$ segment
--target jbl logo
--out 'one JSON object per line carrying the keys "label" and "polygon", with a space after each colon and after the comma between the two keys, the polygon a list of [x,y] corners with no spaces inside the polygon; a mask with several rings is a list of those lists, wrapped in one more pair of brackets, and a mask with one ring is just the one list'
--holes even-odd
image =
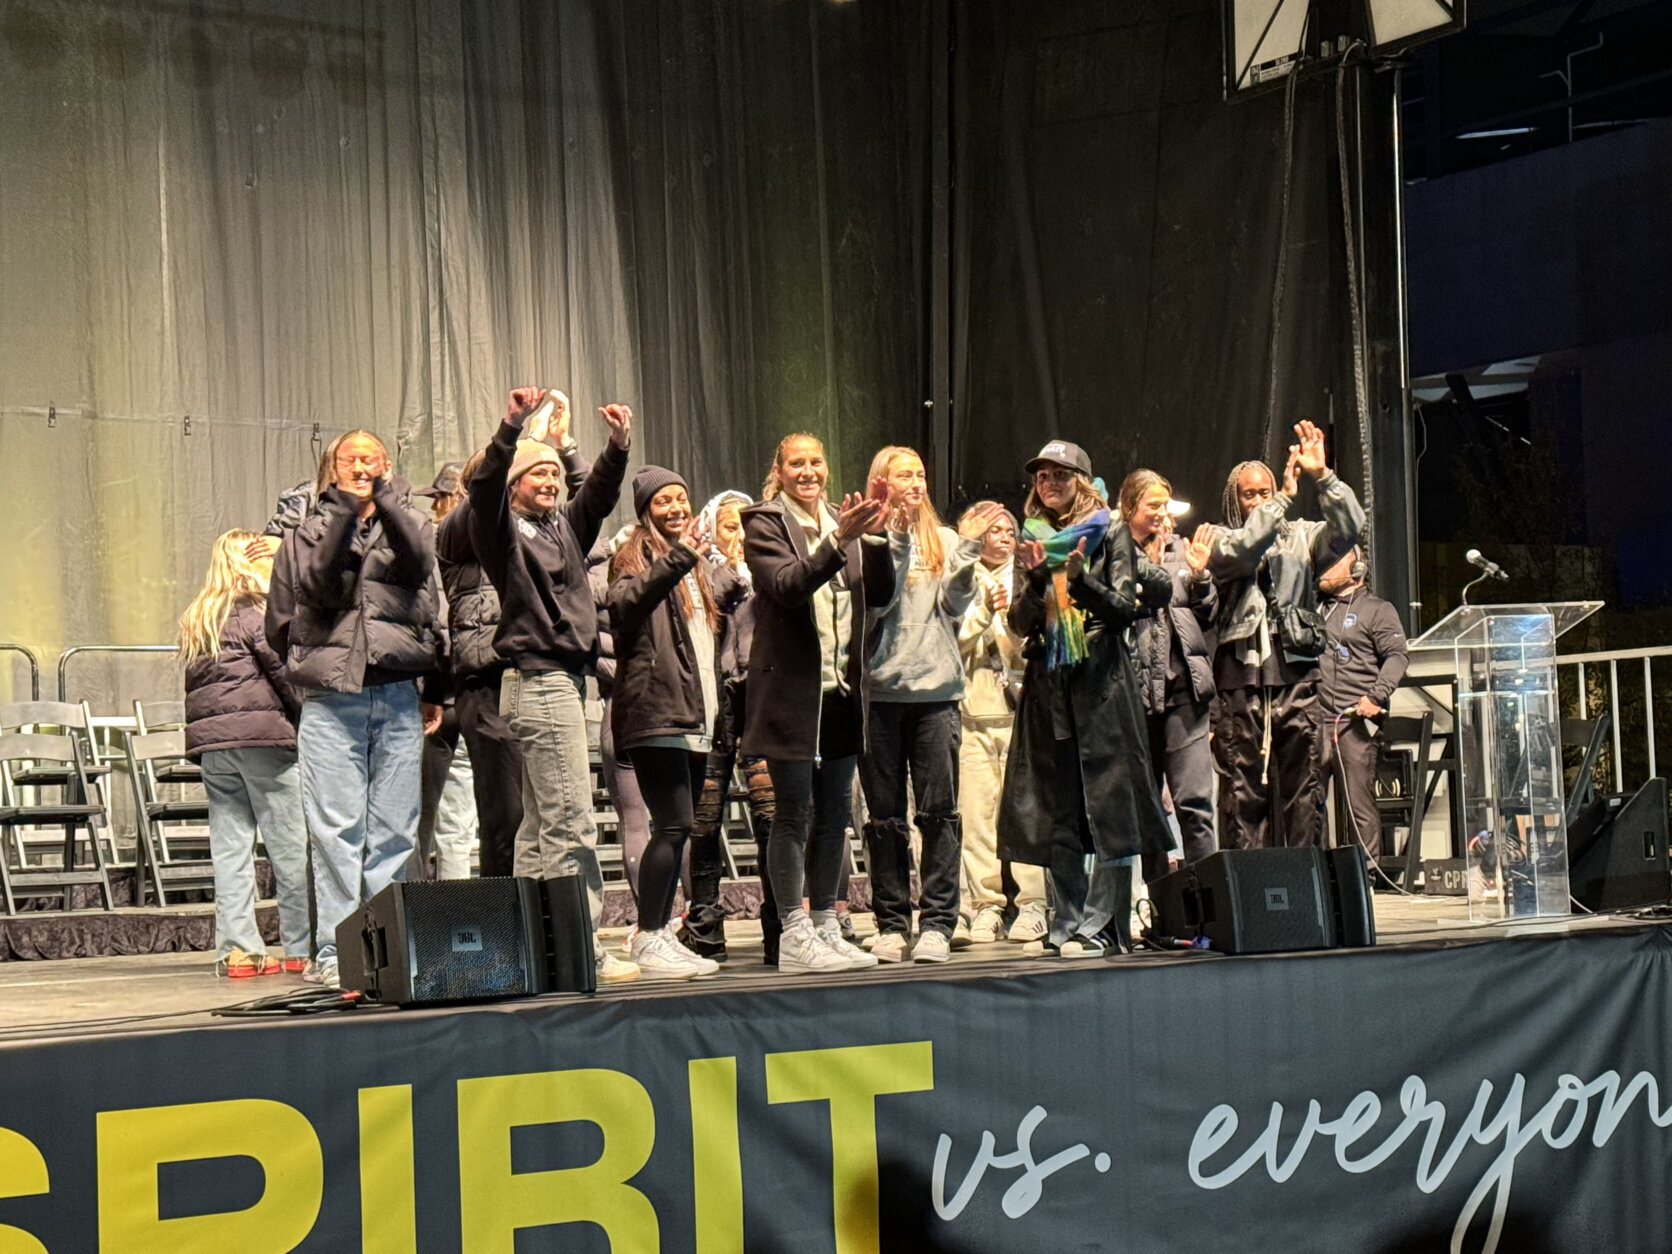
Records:
{"label": "jbl logo", "polygon": [[482,951],[482,944],[478,928],[470,927],[460,927],[453,929],[452,940],[452,948],[454,952],[471,951]]}
{"label": "jbl logo", "polygon": [[1284,911],[1289,910],[1289,901],[1286,888],[1279,886],[1265,887],[1265,900],[1267,912]]}

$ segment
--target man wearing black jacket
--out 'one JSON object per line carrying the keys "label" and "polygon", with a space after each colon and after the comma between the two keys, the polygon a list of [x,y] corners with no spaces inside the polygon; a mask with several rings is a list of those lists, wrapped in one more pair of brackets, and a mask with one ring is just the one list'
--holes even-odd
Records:
{"label": "man wearing black jacket", "polygon": [[298,753],[316,889],[319,979],[333,985],[337,979],[336,927],[358,907],[403,875],[414,847],[419,815],[423,730],[417,679],[436,670],[445,651],[439,625],[432,522],[410,504],[407,483],[391,473],[387,452],[377,436],[358,430],[338,438],[327,452],[333,481],[321,495],[319,507],[286,536],[276,559],[264,626],[268,643],[286,662],[286,678],[305,693],[298,728]]}
{"label": "man wearing black jacket", "polygon": [[1337,783],[1343,790],[1353,830],[1373,867],[1379,858],[1381,825],[1374,794],[1379,748],[1376,736],[1390,700],[1408,666],[1407,639],[1394,606],[1365,589],[1367,567],[1361,551],[1355,548],[1323,574],[1319,582],[1328,646],[1321,660],[1322,727],[1321,746],[1326,769],[1338,761]]}
{"label": "man wearing black jacket", "polygon": [[[518,437],[545,395],[542,389],[523,387],[509,394],[506,419],[485,450],[480,468],[469,482],[469,535],[473,549],[501,601],[493,648],[509,665],[501,690],[501,711],[523,747],[523,819],[516,838],[514,873],[542,878],[571,872],[583,876],[595,929],[602,907],[602,877],[596,854],[584,705],[585,677],[597,654],[597,616],[587,578],[586,555],[618,499],[628,459],[632,412],[624,405],[607,405],[600,410],[611,429],[610,440],[573,500],[559,508],[560,464],[550,445]],[[638,968],[607,953],[595,942],[600,980],[635,979]]]}

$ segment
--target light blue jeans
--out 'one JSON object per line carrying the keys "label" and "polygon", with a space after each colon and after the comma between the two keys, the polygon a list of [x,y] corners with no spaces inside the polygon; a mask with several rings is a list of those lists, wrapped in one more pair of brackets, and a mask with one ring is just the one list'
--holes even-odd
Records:
{"label": "light blue jeans", "polygon": [[410,681],[371,686],[359,693],[309,692],[303,703],[298,731],[303,803],[312,844],[319,959],[336,959],[336,927],[390,883],[402,880],[415,844],[420,813],[423,734],[416,683]]}
{"label": "light blue jeans", "polygon": [[310,946],[306,876],[307,841],[295,749],[272,747],[247,747],[206,752],[199,760],[209,808],[210,847],[215,885],[217,958],[225,958],[236,948],[258,956],[267,951],[257,920],[254,854],[258,829],[275,877],[283,952],[288,956],[307,957]]}
{"label": "light blue jeans", "polygon": [[515,838],[514,874],[542,879],[564,874],[581,875],[595,932],[602,912],[602,875],[596,851],[597,834],[592,805],[593,794],[584,704],[584,679],[566,671],[506,671],[501,685],[501,714],[519,738],[523,755],[523,820]]}

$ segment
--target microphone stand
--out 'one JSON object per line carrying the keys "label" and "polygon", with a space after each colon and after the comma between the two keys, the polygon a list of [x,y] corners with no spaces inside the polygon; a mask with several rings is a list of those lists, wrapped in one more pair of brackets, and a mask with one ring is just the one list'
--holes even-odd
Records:
{"label": "microphone stand", "polygon": [[1466,606],[1470,605],[1469,597],[1471,592],[1477,585],[1491,577],[1488,573],[1483,572],[1465,586],[1461,595],[1461,605]]}

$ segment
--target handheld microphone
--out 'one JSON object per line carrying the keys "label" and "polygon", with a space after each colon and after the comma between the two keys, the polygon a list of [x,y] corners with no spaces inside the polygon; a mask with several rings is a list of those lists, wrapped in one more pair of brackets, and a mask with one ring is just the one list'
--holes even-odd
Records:
{"label": "handheld microphone", "polygon": [[1505,582],[1509,581],[1509,576],[1499,565],[1484,557],[1478,549],[1471,548],[1465,554],[1465,560],[1479,569],[1487,576]]}

